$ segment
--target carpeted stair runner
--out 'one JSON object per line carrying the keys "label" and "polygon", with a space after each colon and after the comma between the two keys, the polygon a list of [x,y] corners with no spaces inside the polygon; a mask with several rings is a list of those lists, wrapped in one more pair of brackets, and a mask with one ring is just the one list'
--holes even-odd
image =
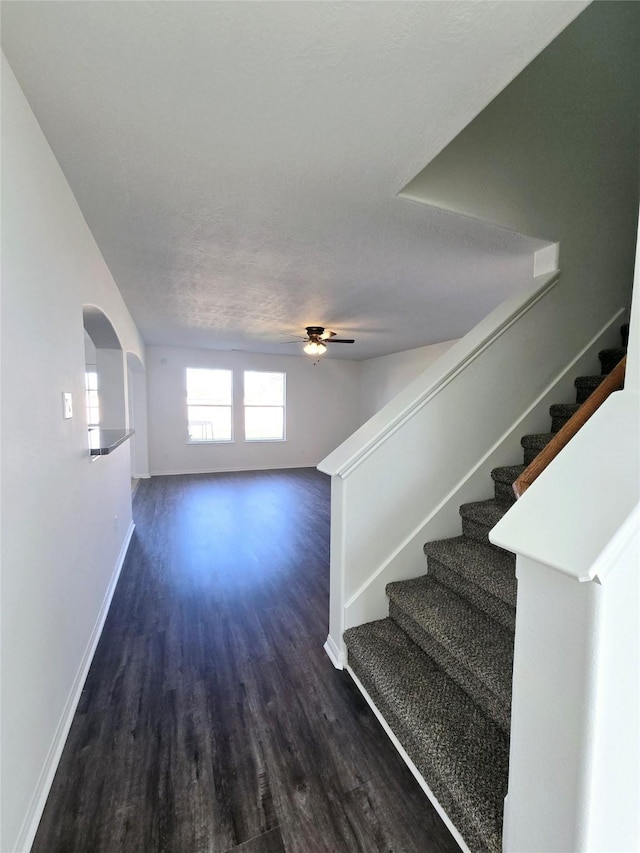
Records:
{"label": "carpeted stair runner", "polygon": [[508,739],[503,730],[491,722],[473,701],[426,653],[422,652],[392,619],[385,619],[349,630],[349,664],[423,776],[437,796],[441,805],[457,824],[464,819],[465,837],[470,848],[479,850],[500,849],[501,826],[508,765]]}
{"label": "carpeted stair runner", "polygon": [[[494,499],[461,505],[462,536],[427,543],[424,548],[428,567],[427,575],[387,585],[390,602],[389,618],[348,629],[343,636],[348,650],[348,663],[471,850],[478,853],[499,853],[502,848],[503,803],[507,788],[511,690],[516,597],[515,556],[489,543],[488,533],[516,500],[511,485],[624,355],[625,349],[611,349],[599,353],[602,375],[576,378],[576,403],[561,403],[550,406],[551,432],[522,437],[524,463],[493,469]],[[628,332],[621,330],[624,347]]]}

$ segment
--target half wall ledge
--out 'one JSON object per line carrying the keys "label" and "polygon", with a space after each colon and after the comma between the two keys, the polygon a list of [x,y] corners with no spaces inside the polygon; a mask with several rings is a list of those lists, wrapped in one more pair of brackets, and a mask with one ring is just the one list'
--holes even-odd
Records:
{"label": "half wall ledge", "polygon": [[89,430],[90,454],[93,457],[107,455],[134,435],[135,430],[131,429],[106,429],[97,428]]}

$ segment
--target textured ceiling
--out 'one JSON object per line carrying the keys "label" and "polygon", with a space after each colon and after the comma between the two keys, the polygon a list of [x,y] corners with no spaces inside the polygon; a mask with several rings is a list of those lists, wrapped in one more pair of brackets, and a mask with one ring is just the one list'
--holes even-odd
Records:
{"label": "textured ceiling", "polygon": [[296,354],[301,348],[280,343],[309,324],[324,325],[358,342],[330,350],[333,357],[368,358],[461,336],[531,275],[532,239],[397,197],[401,188],[585,7],[585,2],[127,2],[59,2],[2,2],[2,46],[50,143],[146,343]]}

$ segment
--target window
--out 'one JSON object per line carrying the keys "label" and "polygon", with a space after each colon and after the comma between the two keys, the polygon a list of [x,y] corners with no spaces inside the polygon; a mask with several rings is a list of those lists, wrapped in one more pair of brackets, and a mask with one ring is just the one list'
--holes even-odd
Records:
{"label": "window", "polygon": [[228,442],[232,440],[232,374],[230,370],[216,369],[201,369],[187,368],[187,405],[189,442]]}
{"label": "window", "polygon": [[98,427],[100,418],[99,408],[98,387],[98,375],[96,370],[86,370],[85,375],[86,399],[86,405],[87,419],[89,428]]}
{"label": "window", "polygon": [[245,426],[245,441],[285,440],[285,374],[280,372],[268,372],[244,371],[244,404]]}

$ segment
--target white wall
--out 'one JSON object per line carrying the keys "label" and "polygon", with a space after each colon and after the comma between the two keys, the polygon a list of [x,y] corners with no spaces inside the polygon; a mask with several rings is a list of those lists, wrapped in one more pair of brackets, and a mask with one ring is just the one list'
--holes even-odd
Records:
{"label": "white wall", "polygon": [[[316,365],[309,356],[274,356],[237,352],[159,347],[148,347],[147,352],[149,452],[151,474],[158,474],[314,466],[359,425],[359,363],[325,357]],[[186,397],[186,371],[188,367],[234,369],[235,439],[233,443],[209,444],[187,444]],[[282,371],[286,373],[287,403],[286,442],[244,442],[242,436],[240,380],[244,369],[251,370]]]}
{"label": "white wall", "polygon": [[561,284],[554,293],[555,309],[541,332],[550,338],[549,369],[560,368],[621,304],[630,305],[638,203],[638,100],[640,96],[640,4],[621,2],[593,3],[403,190],[408,197],[479,218],[534,236],[560,243]]}
{"label": "white wall", "polygon": [[[125,347],[145,359],[140,337],[54,157],[3,56],[2,65],[2,425],[1,522],[2,595],[1,800],[0,850],[9,851],[27,850],[71,718],[103,610],[131,525],[129,451],[126,445],[93,463],[89,462],[84,385],[85,345],[82,306],[87,302],[100,307],[110,319]],[[62,419],[62,391],[73,392],[73,419]]]}
{"label": "white wall", "polygon": [[383,407],[400,391],[450,348],[456,341],[452,340],[375,358],[361,362],[360,395],[360,421],[364,422]]}
{"label": "white wall", "polygon": [[127,423],[125,389],[125,367],[124,354],[121,349],[105,349],[98,347],[96,351],[96,366],[98,374],[98,387],[100,411],[100,426],[106,429],[123,429]]}
{"label": "white wall", "polygon": [[91,366],[95,371],[96,367],[96,348],[89,334],[85,331],[84,339],[85,343],[85,363],[87,366]]}
{"label": "white wall", "polygon": [[127,373],[128,427],[134,430],[134,436],[128,441],[129,445],[131,465],[131,474],[133,478],[146,478],[150,477],[149,466],[147,404],[146,375],[143,365],[133,353],[127,353]]}

